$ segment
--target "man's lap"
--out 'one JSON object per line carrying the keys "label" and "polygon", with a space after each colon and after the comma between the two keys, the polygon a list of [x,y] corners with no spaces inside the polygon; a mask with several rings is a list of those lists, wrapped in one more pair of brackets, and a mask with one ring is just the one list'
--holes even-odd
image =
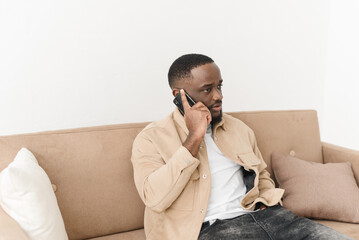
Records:
{"label": "man's lap", "polygon": [[232,219],[218,220],[211,225],[207,227],[202,228],[199,238],[199,240],[223,239],[228,240],[237,239],[271,239],[269,240],[289,239],[293,240],[300,239],[326,240],[335,239],[350,239],[340,233],[320,224],[305,218],[298,217],[291,212],[278,205],[273,207],[251,213],[245,214]]}

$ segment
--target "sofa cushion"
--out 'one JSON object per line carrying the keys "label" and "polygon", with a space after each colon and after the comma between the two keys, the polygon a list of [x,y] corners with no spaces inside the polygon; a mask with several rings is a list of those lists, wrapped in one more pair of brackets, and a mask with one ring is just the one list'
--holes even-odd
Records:
{"label": "sofa cushion", "polygon": [[135,230],[121,233],[104,236],[90,239],[88,240],[144,240],[146,239],[144,229],[137,229],[139,230]]}
{"label": "sofa cushion", "polygon": [[307,161],[273,152],[272,157],[272,165],[279,187],[285,189],[283,200],[284,207],[292,211],[297,215],[311,218],[322,219],[328,219],[346,222],[359,223],[359,189],[356,183],[350,163],[332,163],[324,164]]}
{"label": "sofa cushion", "polygon": [[143,228],[144,205],[138,194],[134,184],[132,165],[130,159],[133,140],[138,133],[147,123],[123,124],[35,133],[0,137],[0,170],[6,167],[14,158],[18,150],[25,147],[31,150],[37,159],[41,167],[45,170],[51,181],[57,188],[55,193],[62,214],[69,239],[85,239]]}
{"label": "sofa cushion", "polygon": [[0,205],[22,228],[30,239],[47,240],[47,239],[60,240],[64,240],[68,239],[64,224],[56,199],[52,186],[48,177],[45,172],[38,164],[37,160],[31,152],[23,147],[16,156],[13,162],[5,169],[0,174]]}

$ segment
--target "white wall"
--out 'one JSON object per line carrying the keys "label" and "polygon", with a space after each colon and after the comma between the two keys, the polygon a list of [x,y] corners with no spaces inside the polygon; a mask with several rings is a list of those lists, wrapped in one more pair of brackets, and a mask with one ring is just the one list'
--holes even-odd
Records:
{"label": "white wall", "polygon": [[321,126],[323,140],[359,150],[359,110],[358,106],[359,102],[359,37],[359,2],[356,0],[332,0],[330,7],[330,13],[329,36],[326,78],[325,85],[325,101],[323,115],[324,120]]}
{"label": "white wall", "polygon": [[107,124],[155,120],[164,117],[173,109],[172,98],[167,82],[167,71],[173,60],[182,54],[194,52],[207,54],[213,58],[221,68],[224,79],[224,111],[309,108],[318,110],[320,115],[323,108],[327,33],[329,3],[325,1],[291,1],[285,0],[269,1],[265,0],[245,1],[232,0],[224,1],[170,1],[166,0],[142,1],[124,1],[66,0],[60,1],[38,0],[0,0],[0,87],[0,135]]}
{"label": "white wall", "polygon": [[359,114],[354,107],[358,101],[358,50],[357,41],[358,5],[354,0],[312,1],[266,0],[244,1],[233,0],[223,1],[170,1],[166,0],[144,1],[121,1],[69,0],[59,1],[37,0],[0,0],[0,135],[129,122],[150,121],[164,117],[173,109],[172,100],[166,77],[168,69],[173,60],[182,54],[194,52],[207,54],[213,58],[221,68],[224,79],[224,111],[287,109],[318,109],[323,139],[330,142],[359,149],[358,142],[359,131],[358,126]]}

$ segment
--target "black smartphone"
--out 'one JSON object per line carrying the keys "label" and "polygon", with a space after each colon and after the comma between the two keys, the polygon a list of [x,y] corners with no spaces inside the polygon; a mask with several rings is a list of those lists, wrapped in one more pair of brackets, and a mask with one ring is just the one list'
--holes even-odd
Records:
{"label": "black smartphone", "polygon": [[[173,101],[176,106],[177,106],[179,110],[182,114],[183,115],[184,115],[184,111],[181,97],[181,93],[179,91],[178,94],[176,96]],[[188,102],[191,107],[194,105],[195,105],[196,102],[185,92],[186,97]]]}

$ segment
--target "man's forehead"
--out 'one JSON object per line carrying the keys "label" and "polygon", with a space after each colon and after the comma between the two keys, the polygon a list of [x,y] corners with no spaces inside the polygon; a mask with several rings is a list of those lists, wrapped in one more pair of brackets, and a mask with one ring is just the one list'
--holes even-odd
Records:
{"label": "man's forehead", "polygon": [[218,81],[222,81],[221,75],[220,71],[218,67],[215,63],[209,63],[195,68],[191,70],[191,77],[192,83],[194,83],[202,85],[208,85]]}

